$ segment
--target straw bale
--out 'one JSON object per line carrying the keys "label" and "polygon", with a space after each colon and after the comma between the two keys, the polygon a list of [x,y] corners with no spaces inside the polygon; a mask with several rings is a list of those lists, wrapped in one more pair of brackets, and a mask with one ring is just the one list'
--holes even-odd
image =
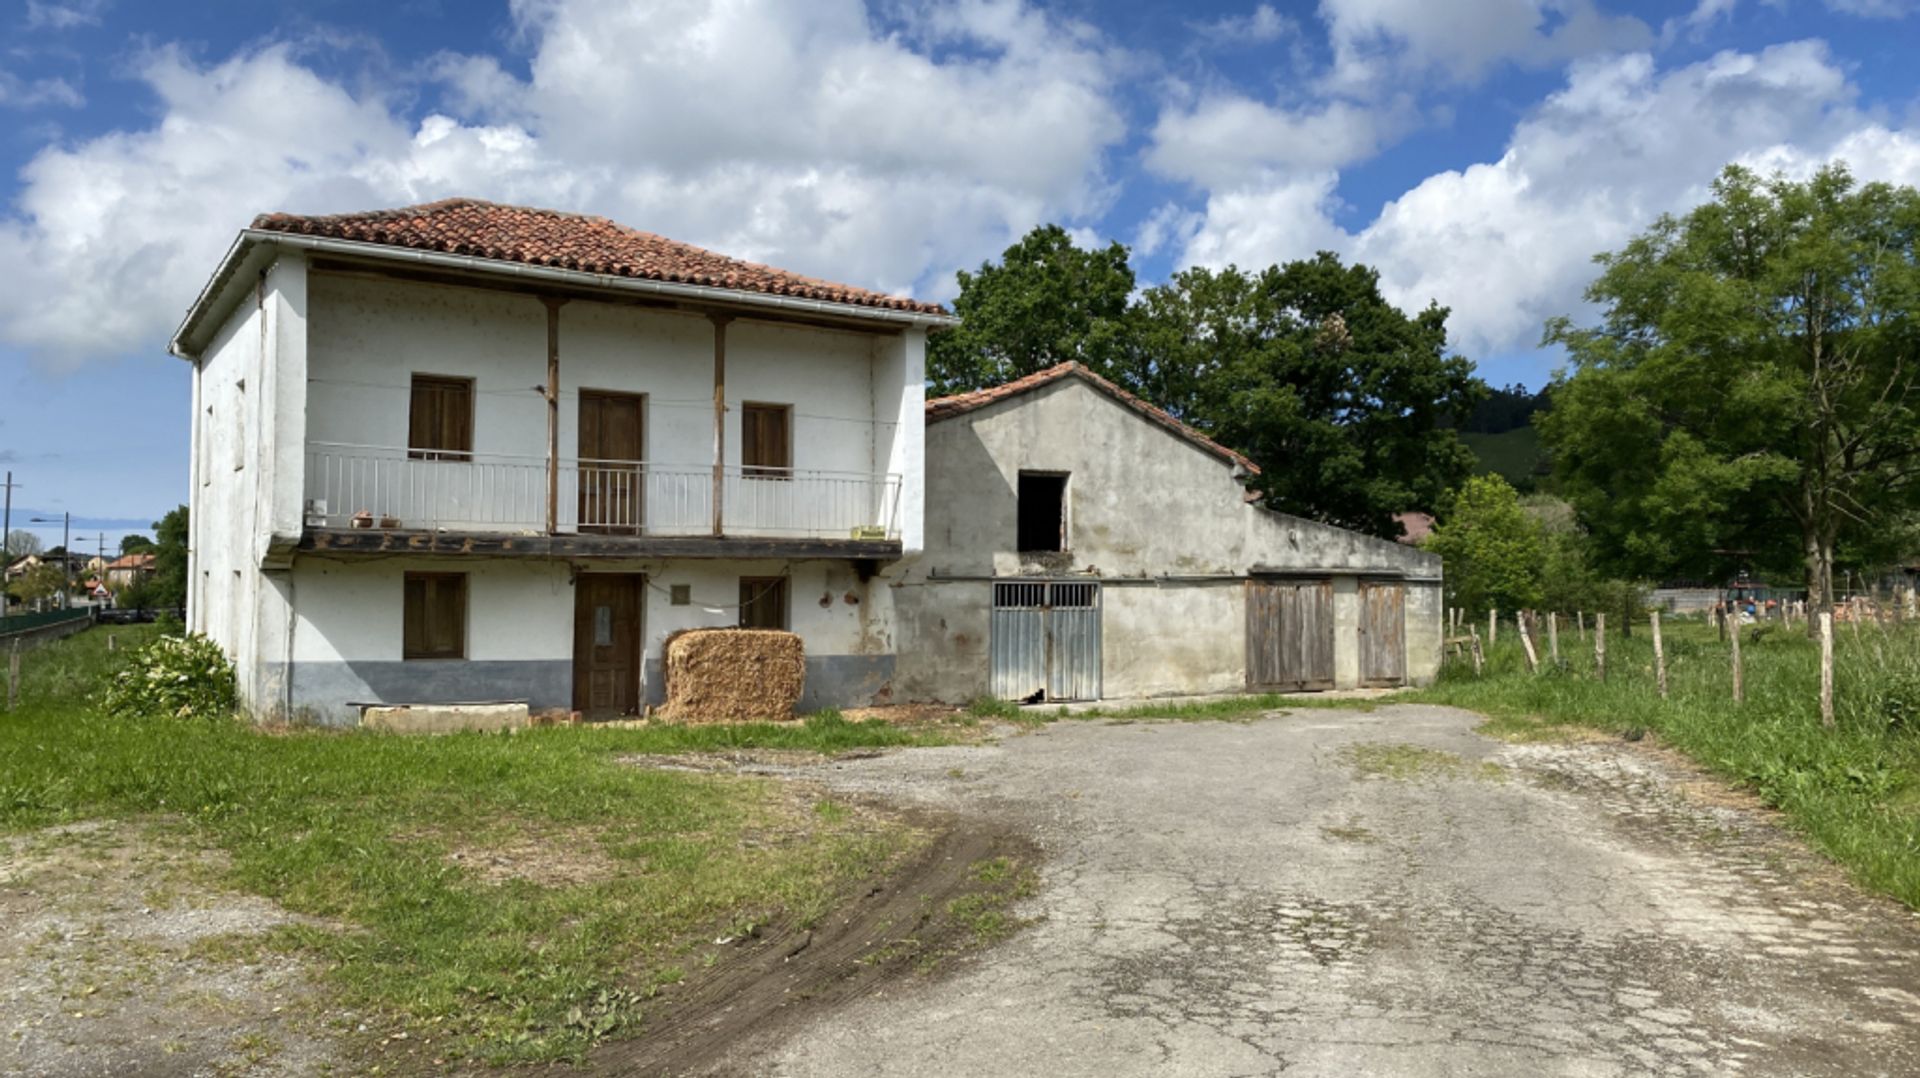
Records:
{"label": "straw bale", "polygon": [[804,688],[805,672],[804,650],[800,637],[786,631],[747,629],[696,629],[674,633],[666,642],[666,696],[662,716],[673,721],[701,723],[790,720]]}

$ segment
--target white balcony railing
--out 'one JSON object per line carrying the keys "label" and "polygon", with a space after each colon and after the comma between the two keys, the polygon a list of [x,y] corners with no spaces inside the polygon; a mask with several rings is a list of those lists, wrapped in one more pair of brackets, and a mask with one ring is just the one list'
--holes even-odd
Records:
{"label": "white balcony railing", "polygon": [[[544,458],[470,453],[459,459],[427,459],[400,448],[312,442],[307,451],[305,497],[310,526],[539,533],[547,531],[548,464]],[[750,537],[847,538],[878,535],[898,539],[899,475],[788,469],[774,472],[736,467],[723,469],[719,486],[723,535]],[[562,459],[558,471],[558,531],[660,536],[697,536],[713,534],[714,469],[710,466]]]}

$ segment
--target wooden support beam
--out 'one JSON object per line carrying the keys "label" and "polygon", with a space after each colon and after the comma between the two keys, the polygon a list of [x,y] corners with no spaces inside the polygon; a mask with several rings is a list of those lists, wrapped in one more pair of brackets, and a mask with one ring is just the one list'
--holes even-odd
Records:
{"label": "wooden support beam", "polygon": [[559,310],[568,300],[544,295],[541,300],[547,310],[547,369],[545,395],[547,406],[547,474],[546,529],[550,535],[558,531],[559,443]]}
{"label": "wooden support beam", "polygon": [[301,553],[346,556],[412,554],[461,557],[512,557],[588,559],[709,558],[720,559],[808,559],[889,562],[902,558],[902,544],[897,540],[877,540],[679,536],[641,536],[594,534],[536,534],[470,533],[342,528],[306,530],[297,548]]}
{"label": "wooden support beam", "polygon": [[711,535],[717,539],[724,534],[725,392],[726,330],[732,316],[714,314],[709,316],[714,332],[713,380],[714,384],[714,448],[711,503],[712,511]]}

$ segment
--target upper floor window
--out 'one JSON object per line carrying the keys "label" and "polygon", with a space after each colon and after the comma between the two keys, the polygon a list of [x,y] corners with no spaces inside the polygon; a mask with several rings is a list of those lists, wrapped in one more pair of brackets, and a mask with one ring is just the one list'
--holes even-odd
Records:
{"label": "upper floor window", "polygon": [[791,475],[792,467],[791,436],[791,405],[747,403],[742,406],[742,462],[745,476],[783,478]]}
{"label": "upper floor window", "polygon": [[409,456],[416,459],[441,460],[466,460],[471,458],[473,422],[473,383],[472,379],[415,373],[411,386],[409,432]]}
{"label": "upper floor window", "polygon": [[404,574],[403,659],[456,659],[465,657],[467,577],[464,573],[430,572],[409,572]]}
{"label": "upper floor window", "polygon": [[1068,474],[1059,473],[1021,472],[1018,477],[1017,500],[1017,552],[1059,552],[1067,549],[1067,495]]}

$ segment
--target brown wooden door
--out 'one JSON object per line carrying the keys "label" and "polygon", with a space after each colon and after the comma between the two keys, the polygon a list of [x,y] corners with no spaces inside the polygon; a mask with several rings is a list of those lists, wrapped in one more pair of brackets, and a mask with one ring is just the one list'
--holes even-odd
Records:
{"label": "brown wooden door", "polygon": [[640,684],[643,576],[632,574],[581,574],[575,582],[576,599],[573,707],[588,717],[606,718],[637,713],[640,707]]}
{"label": "brown wooden door", "polygon": [[1363,686],[1398,686],[1406,681],[1405,630],[1405,588],[1403,583],[1395,581],[1363,581],[1359,584],[1359,677]]}
{"label": "brown wooden door", "polygon": [[641,395],[582,390],[579,403],[579,526],[582,531],[640,534],[644,521],[644,469],[638,465],[644,456],[643,419],[644,399]]}
{"label": "brown wooden door", "polygon": [[1291,691],[1332,688],[1334,682],[1332,582],[1326,581],[1250,580],[1247,585],[1247,675],[1249,688],[1258,691]]}

